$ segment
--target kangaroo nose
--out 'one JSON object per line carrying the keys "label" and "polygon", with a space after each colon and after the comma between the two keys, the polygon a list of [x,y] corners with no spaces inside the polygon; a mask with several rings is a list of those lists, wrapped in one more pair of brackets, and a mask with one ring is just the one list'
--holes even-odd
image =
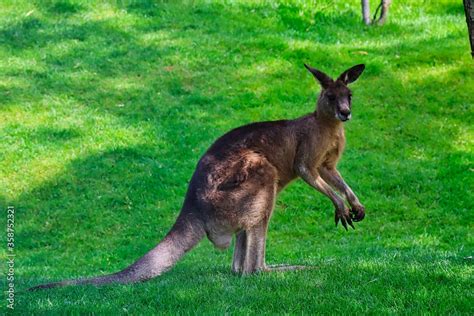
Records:
{"label": "kangaroo nose", "polygon": [[346,116],[346,117],[350,115],[351,113],[350,109],[346,108],[342,109],[341,108],[340,112],[342,115]]}

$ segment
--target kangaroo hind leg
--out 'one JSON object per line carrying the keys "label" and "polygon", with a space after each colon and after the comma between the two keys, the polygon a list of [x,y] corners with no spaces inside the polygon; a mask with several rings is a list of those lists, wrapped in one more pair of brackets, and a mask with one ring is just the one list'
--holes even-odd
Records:
{"label": "kangaroo hind leg", "polygon": [[233,272],[237,273],[248,274],[266,270],[265,261],[265,250],[266,234],[268,222],[266,219],[259,224],[249,229],[240,231],[236,236],[236,240],[232,266]]}

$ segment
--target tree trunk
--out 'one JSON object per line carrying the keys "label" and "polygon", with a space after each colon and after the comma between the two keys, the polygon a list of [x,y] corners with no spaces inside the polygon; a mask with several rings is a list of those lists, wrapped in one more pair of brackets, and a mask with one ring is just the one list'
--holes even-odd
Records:
{"label": "tree trunk", "polygon": [[371,24],[370,13],[370,5],[369,0],[361,0],[362,11],[363,21],[366,25],[370,25]]}
{"label": "tree trunk", "polygon": [[379,18],[376,23],[379,25],[383,25],[385,22],[387,18],[389,7],[391,4],[392,0],[382,0],[381,5],[381,13]]}
{"label": "tree trunk", "polygon": [[[372,19],[370,17],[370,0],[361,0],[362,14],[363,18],[363,22],[367,25],[375,24],[379,25],[383,25],[386,21],[390,5],[391,5],[392,1],[393,0],[381,0],[379,5],[378,6]],[[379,12],[380,10],[380,16],[377,18]]]}
{"label": "tree trunk", "polygon": [[[384,24],[387,18],[389,7],[391,4],[392,0],[381,0],[381,1],[376,10],[372,20],[371,24],[375,24],[382,25]],[[378,19],[377,17],[379,10],[381,11],[380,14],[380,15]]]}
{"label": "tree trunk", "polygon": [[474,5],[472,0],[463,0],[465,13],[466,17],[466,21],[468,29],[470,43],[471,49],[471,55],[474,59]]}

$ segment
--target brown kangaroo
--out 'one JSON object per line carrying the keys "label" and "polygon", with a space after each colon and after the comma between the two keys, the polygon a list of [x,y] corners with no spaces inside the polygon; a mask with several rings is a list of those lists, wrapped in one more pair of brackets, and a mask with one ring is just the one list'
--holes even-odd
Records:
{"label": "brown kangaroo", "polygon": [[[341,222],[347,231],[347,224],[354,228],[353,222],[362,220],[365,215],[364,207],[336,169],[336,165],[342,153],[345,142],[343,123],[351,118],[351,92],[347,85],[355,81],[366,67],[361,63],[345,71],[335,81],[319,70],[305,65],[322,87],[315,111],[297,119],[254,123],[234,129],[218,139],[201,158],[191,179],[182,209],[172,229],[157,246],[127,268],[114,274],[89,278],[63,281],[36,286],[30,290],[60,286],[85,284],[130,283],[151,279],[170,269],[180,258],[206,235],[217,248],[224,249],[229,247],[234,233],[236,238],[232,267],[233,272],[245,274],[282,268],[265,266],[265,246],[268,223],[273,211],[277,194],[293,179],[300,177],[311,186],[331,199],[335,207],[335,223]],[[345,205],[344,197],[351,208]]]}

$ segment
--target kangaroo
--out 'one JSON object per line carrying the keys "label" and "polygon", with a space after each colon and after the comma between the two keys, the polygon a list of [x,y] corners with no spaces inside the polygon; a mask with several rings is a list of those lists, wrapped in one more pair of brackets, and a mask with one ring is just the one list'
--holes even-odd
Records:
{"label": "kangaroo", "polygon": [[[353,222],[361,221],[365,216],[365,208],[338,172],[336,165],[343,151],[345,140],[343,123],[351,118],[351,92],[347,85],[358,79],[366,67],[362,63],[344,71],[335,81],[324,73],[305,64],[304,65],[320,84],[321,89],[314,112],[293,120],[258,122],[236,128],[219,138],[207,151],[199,161],[190,182],[181,211],[173,227],[159,244],[134,263],[123,270],[112,274],[90,278],[70,280],[40,285],[29,289],[34,290],[68,285],[120,283],[124,284],[148,280],[160,275],[171,268],[182,256],[206,236],[219,249],[229,248],[234,233],[236,238],[231,271],[246,275],[258,271],[281,270],[282,266],[266,266],[265,261],[265,248],[267,229],[278,193],[293,180],[299,177],[312,187],[327,196],[335,206],[335,225],[341,222],[346,231],[349,224],[354,229]],[[287,266],[292,270],[296,266]]]}

